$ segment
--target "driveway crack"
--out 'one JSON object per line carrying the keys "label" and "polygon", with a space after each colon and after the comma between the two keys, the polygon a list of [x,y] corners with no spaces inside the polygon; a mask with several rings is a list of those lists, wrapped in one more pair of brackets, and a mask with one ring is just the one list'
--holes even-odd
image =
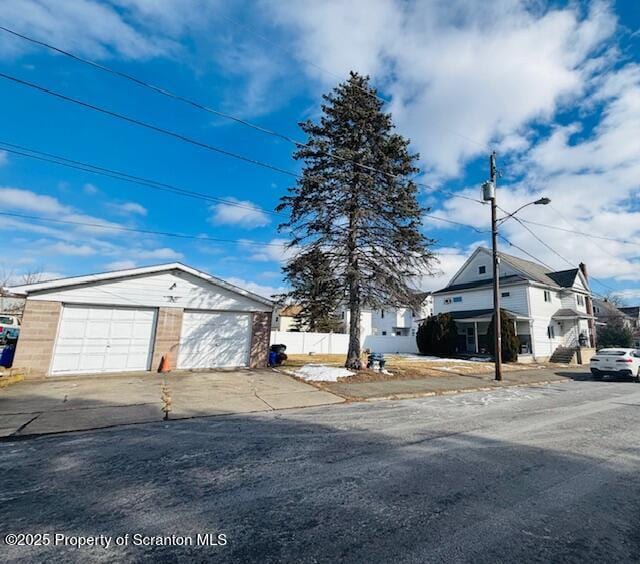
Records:
{"label": "driveway crack", "polygon": [[11,436],[15,436],[17,435],[36,419],[42,415],[42,412],[37,414],[26,422],[24,423],[20,426],[12,433],[11,432]]}

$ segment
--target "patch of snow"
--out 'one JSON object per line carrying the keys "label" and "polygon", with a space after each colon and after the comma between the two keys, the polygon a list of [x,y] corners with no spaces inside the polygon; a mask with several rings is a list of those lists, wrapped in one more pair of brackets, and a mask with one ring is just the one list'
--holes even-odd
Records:
{"label": "patch of snow", "polygon": [[311,381],[321,381],[336,382],[338,378],[350,376],[354,374],[353,372],[341,367],[336,367],[319,364],[307,364],[295,371],[295,374],[299,377]]}

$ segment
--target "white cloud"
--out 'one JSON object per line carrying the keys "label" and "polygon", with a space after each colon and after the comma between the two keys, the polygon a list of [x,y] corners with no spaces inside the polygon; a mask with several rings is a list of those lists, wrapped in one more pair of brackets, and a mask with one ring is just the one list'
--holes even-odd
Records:
{"label": "white cloud", "polygon": [[249,201],[243,201],[232,197],[225,198],[239,205],[232,205],[224,203],[215,204],[209,208],[213,213],[209,221],[216,225],[234,225],[240,227],[251,229],[268,225],[270,222],[268,215],[263,211],[257,208],[256,205]]}
{"label": "white cloud", "polygon": [[280,286],[280,287],[263,285],[237,277],[224,278],[229,283],[264,297],[271,299],[271,296],[283,293],[287,290],[284,286]]}
{"label": "white cloud", "polygon": [[12,187],[0,187],[0,207],[28,212],[36,212],[48,215],[56,215],[70,213],[72,208],[62,204],[54,197],[50,196],[37,194],[31,191]]}
{"label": "white cloud", "polygon": [[595,2],[586,16],[578,6],[542,11],[536,4],[515,0],[477,3],[460,0],[408,3],[397,0],[381,0],[366,2],[342,2],[334,1],[307,3],[276,0],[265,3],[276,21],[294,31],[296,52],[306,73],[320,82],[324,88],[335,83],[336,77],[320,71],[319,66],[344,79],[350,69],[372,74],[376,83],[392,96],[390,108],[400,131],[412,139],[415,147],[422,155],[425,167],[437,175],[454,176],[467,159],[485,152],[490,142],[510,137],[507,146],[513,143],[512,134],[533,120],[551,118],[560,104],[582,93],[596,66],[590,57],[615,30],[616,23],[606,3]]}
{"label": "white cloud", "polygon": [[119,260],[118,261],[114,261],[106,264],[105,267],[108,270],[126,270],[136,268],[137,264],[134,260]]}
{"label": "white cloud", "polygon": [[285,247],[289,243],[289,239],[279,238],[275,238],[270,240],[267,244],[262,244],[249,240],[240,240],[239,244],[248,254],[249,260],[260,262],[268,262],[276,264],[286,262],[296,254],[295,250]]}
{"label": "white cloud", "polygon": [[146,216],[148,212],[146,208],[139,203],[131,202],[124,202],[126,203],[114,204],[110,204],[110,207],[114,208],[116,212],[122,215],[135,215]]}
{"label": "white cloud", "polygon": [[90,256],[96,254],[97,250],[88,245],[76,245],[60,242],[47,247],[47,252],[56,255],[86,256]]}
{"label": "white cloud", "polygon": [[[91,0],[23,0],[19,2],[0,2],[0,18],[16,30],[76,53],[101,59],[109,58],[115,55],[130,59],[146,59],[162,55],[175,53],[179,47],[171,38],[148,29],[141,29],[144,25],[144,20],[138,21],[131,17],[128,22],[124,14],[108,4]],[[17,55],[33,47],[21,40],[3,33],[0,39],[0,47],[5,56]]]}
{"label": "white cloud", "polygon": [[83,187],[83,190],[86,194],[91,195],[95,195],[99,193],[100,192],[98,188],[98,187],[91,183],[85,183]]}
{"label": "white cloud", "polygon": [[6,151],[2,150],[0,150],[0,168],[8,163],[8,154]]}
{"label": "white cloud", "polygon": [[140,249],[134,249],[130,251],[123,251],[130,253],[130,255],[138,259],[144,260],[149,259],[153,259],[174,261],[183,258],[183,254],[170,248],[164,247],[161,248],[144,250]]}

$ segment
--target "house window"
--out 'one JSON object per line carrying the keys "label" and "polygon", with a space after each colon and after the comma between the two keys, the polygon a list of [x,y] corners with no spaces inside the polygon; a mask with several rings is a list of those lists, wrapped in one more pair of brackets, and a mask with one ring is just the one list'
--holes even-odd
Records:
{"label": "house window", "polygon": [[544,293],[544,301],[547,302],[551,302],[551,295],[550,291],[545,290]]}
{"label": "house window", "polygon": [[345,318],[345,313],[343,310],[341,313],[341,319],[344,320]]}
{"label": "house window", "polygon": [[385,336],[387,335],[387,331],[382,331],[382,335]]}
{"label": "house window", "polygon": [[551,325],[549,325],[547,329],[547,331],[549,339],[554,339],[555,337],[555,330],[553,326]]}
{"label": "house window", "polygon": [[580,306],[584,306],[585,304],[584,297],[581,295],[577,295],[577,304]]}
{"label": "house window", "polygon": [[459,297],[453,297],[452,301],[454,302],[452,303],[461,303],[463,301],[462,297],[458,296]]}
{"label": "house window", "polygon": [[505,298],[510,296],[510,292],[502,292],[501,295],[501,297]]}
{"label": "house window", "polygon": [[381,318],[384,319],[384,310],[381,310]]}
{"label": "house window", "polygon": [[483,265],[478,267],[478,273],[481,274],[485,274],[486,272],[486,266]]}

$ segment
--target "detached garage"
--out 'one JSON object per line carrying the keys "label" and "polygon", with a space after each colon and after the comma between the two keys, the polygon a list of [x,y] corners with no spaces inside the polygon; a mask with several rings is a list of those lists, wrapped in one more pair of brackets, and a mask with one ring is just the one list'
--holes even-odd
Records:
{"label": "detached garage", "polygon": [[26,297],[26,306],[13,366],[26,369],[29,376],[40,376],[156,370],[163,356],[169,357],[172,368],[197,369],[266,366],[273,302],[200,271],[179,263],[162,265],[69,278],[9,288],[12,294]]}

